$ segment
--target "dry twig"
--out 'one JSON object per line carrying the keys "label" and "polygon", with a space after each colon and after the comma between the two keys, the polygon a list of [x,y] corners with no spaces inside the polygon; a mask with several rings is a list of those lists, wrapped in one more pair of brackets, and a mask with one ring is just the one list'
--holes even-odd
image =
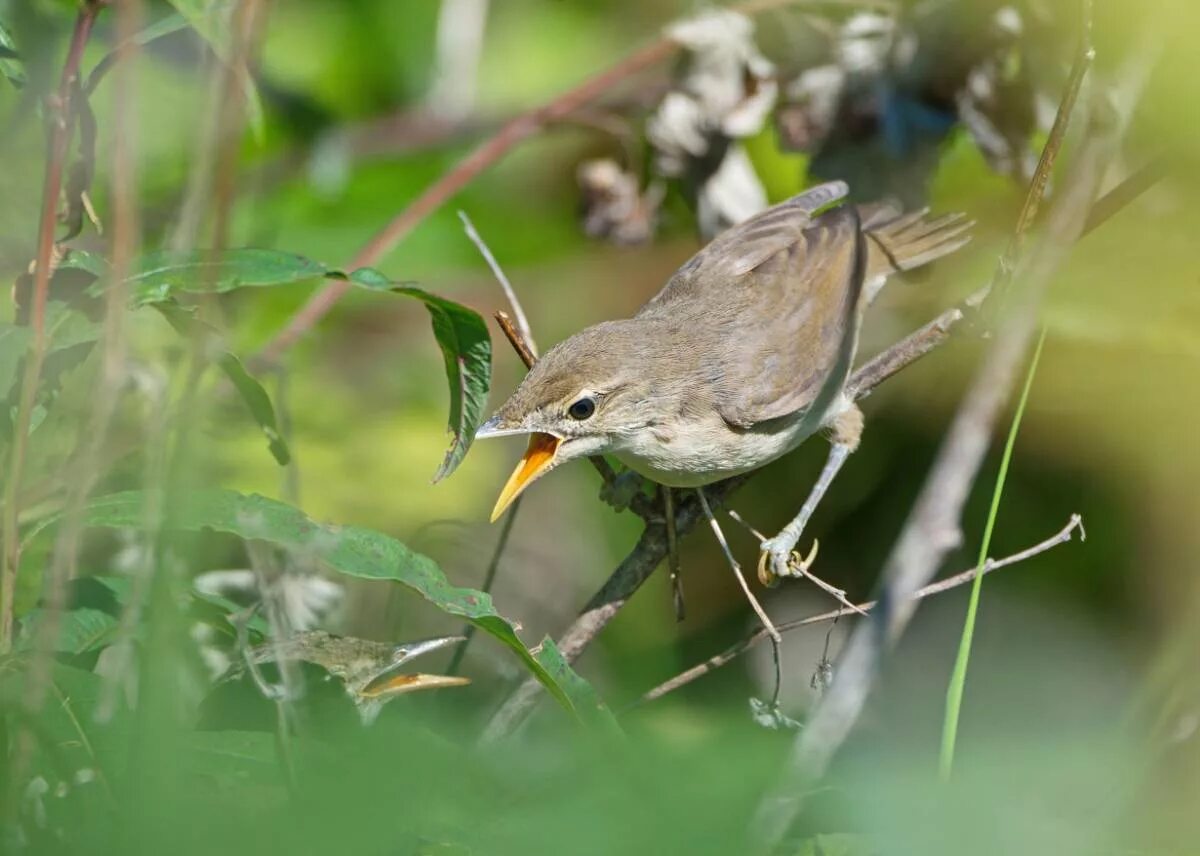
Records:
{"label": "dry twig", "polygon": [[[984,574],[1025,561],[1071,540],[1074,532],[1078,529],[1082,540],[1085,536],[1081,516],[1075,513],[1065,527],[1050,537],[1024,550],[1001,559],[988,559],[980,569],[975,566],[919,589],[914,596],[921,599],[948,591],[973,581],[980,572]],[[685,686],[727,664],[769,637],[764,629],[760,628],[725,650],[665,681],[645,693],[633,707],[653,701]],[[803,627],[834,621],[847,616],[846,610],[839,608],[803,618],[776,623],[776,628],[781,634]],[[878,605],[878,601],[870,600],[854,606],[854,610],[865,616]]]}

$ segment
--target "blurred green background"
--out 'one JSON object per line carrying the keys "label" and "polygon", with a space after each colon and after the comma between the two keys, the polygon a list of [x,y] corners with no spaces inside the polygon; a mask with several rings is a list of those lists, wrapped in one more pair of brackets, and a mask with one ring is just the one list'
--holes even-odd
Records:
{"label": "blurred green background", "polygon": [[[825,786],[811,797],[793,853],[1200,853],[1197,656],[1200,652],[1200,294],[1196,6],[1107,2],[1096,9],[1097,74],[1106,81],[1149,25],[1162,58],[1146,86],[1108,187],[1154,156],[1169,159],[1168,177],[1083,240],[1053,285],[1043,316],[1049,333],[1002,502],[991,556],[1005,556],[1048,537],[1079,512],[1089,536],[987,578],[963,713],[959,765],[952,787],[937,784],[936,761],[945,692],[966,605],[965,587],[924,602]],[[746,700],[770,692],[770,653],[764,646],[673,695],[622,716],[630,743],[614,752],[571,736],[558,709],[543,704],[518,743],[477,750],[472,737],[522,672],[519,662],[489,638],[475,639],[461,669],[473,686],[399,698],[372,727],[318,726],[289,793],[272,762],[235,767],[197,747],[196,776],[149,778],[123,795],[148,806],[140,822],[110,825],[102,808],[70,815],[84,835],[41,838],[38,847],[73,849],[88,841],[148,849],[383,853],[741,853],[755,800],[786,756],[792,735],[755,727]],[[435,0],[270,3],[256,71],[265,122],[240,140],[229,246],[278,247],[336,266],[346,263],[377,230],[507,119],[606,68],[695,6],[666,0],[492,0],[464,103],[450,112],[435,110],[439,6]],[[434,558],[456,586],[480,586],[500,528],[486,518],[523,441],[480,443],[450,479],[430,483],[448,440],[442,358],[419,305],[353,291],[288,354],[285,374],[264,379],[287,423],[295,464],[290,487],[239,402],[215,383],[194,427],[194,461],[204,484],[288,499],[318,521],[377,529]],[[624,248],[586,238],[579,224],[578,163],[606,155],[634,167],[611,134],[567,124],[534,136],[419,225],[378,267],[489,316],[507,303],[455,213],[467,211],[515,285],[542,349],[590,323],[634,313],[699,246],[689,205],[672,188],[654,241]],[[864,441],[807,530],[822,544],[815,571],[859,601],[867,598],[986,342],[968,336],[941,349],[870,396]],[[499,612],[520,622],[526,642],[559,634],[637,540],[641,521],[600,503],[595,472],[579,464],[556,471],[528,492],[492,591]],[[654,685],[739,640],[756,622],[707,529],[682,541],[688,616],[677,624],[665,575],[657,572],[576,665],[618,713]],[[861,354],[877,352],[986,280],[1010,232],[1024,187],[993,172],[961,127],[940,142],[926,195],[934,212],[964,211],[979,223],[970,247],[918,276],[890,284],[870,314]],[[0,9],[20,48],[29,80],[24,90],[0,84],[0,273],[12,281],[33,257],[45,135],[32,95],[56,81],[76,7],[60,0],[8,0]],[[204,132],[207,81],[196,40],[186,32],[146,47],[137,63],[137,196],[147,249],[168,241]],[[457,631],[461,624],[387,583],[354,582],[324,626],[335,632],[391,642]],[[819,470],[826,448],[819,437],[755,477],[731,505],[762,531],[773,532],[792,516]],[[317,285],[237,292],[218,305],[233,351],[249,355],[267,342]],[[785,637],[785,711],[799,719],[813,697],[809,679],[827,643],[832,660],[853,624],[849,619]],[[803,67],[824,12],[807,4],[759,18],[759,46],[782,68]],[[771,125],[747,143],[770,199],[783,199],[813,182],[805,155],[781,152]],[[134,359],[165,372],[179,351],[162,319],[140,312],[128,330]],[[950,572],[973,564],[998,463],[995,449],[972,495]],[[94,199],[103,219],[111,207],[112,87],[102,84],[93,101],[100,131]],[[834,607],[815,587],[798,582],[758,593],[778,621]],[[507,397],[525,371],[502,337],[495,334],[491,407]],[[222,543],[195,552],[188,573],[234,566],[241,547]],[[97,492],[136,487],[143,463],[135,451],[118,461]],[[118,546],[108,536],[88,538],[85,572],[109,573]],[[668,61],[613,96],[661,92],[671,79]],[[84,60],[88,69],[113,45],[113,15],[105,11]],[[275,758],[270,726],[247,730],[244,759]],[[66,376],[63,400],[82,387],[63,423],[82,420],[88,375]],[[70,438],[36,452],[37,472],[51,472],[66,459]],[[725,528],[743,565],[754,566],[755,541],[730,521]],[[20,579],[18,614],[37,603],[41,584],[35,572]],[[107,239],[89,227],[71,245],[104,253]],[[1075,38],[1069,27],[1053,41],[1065,67]],[[639,142],[645,108],[634,108],[628,127]],[[147,22],[173,11],[156,1],[143,8]]]}

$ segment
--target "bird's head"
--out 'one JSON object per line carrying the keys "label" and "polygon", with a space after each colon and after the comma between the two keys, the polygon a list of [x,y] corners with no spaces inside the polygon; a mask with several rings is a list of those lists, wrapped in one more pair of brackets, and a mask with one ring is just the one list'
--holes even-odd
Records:
{"label": "bird's head", "polygon": [[477,432],[476,439],[522,434],[530,435],[526,452],[501,492],[491,516],[493,522],[530,483],[566,461],[611,451],[627,433],[646,427],[651,421],[648,405],[652,387],[642,371],[642,345],[635,325],[629,321],[608,321],[586,329],[551,348],[535,364],[514,393]]}

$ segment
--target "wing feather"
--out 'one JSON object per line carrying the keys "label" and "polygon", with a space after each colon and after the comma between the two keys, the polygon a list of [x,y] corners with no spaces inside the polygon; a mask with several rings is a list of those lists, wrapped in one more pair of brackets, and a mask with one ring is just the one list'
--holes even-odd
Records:
{"label": "wing feather", "polygon": [[854,206],[840,204],[849,192],[844,182],[828,182],[778,205],[722,233],[677,272],[658,295],[639,312],[637,317],[660,322],[693,375],[705,379],[701,387],[726,423],[748,429],[759,423],[805,412],[823,414],[844,383],[856,345],[860,317],[858,297],[863,286],[866,252],[859,216]]}

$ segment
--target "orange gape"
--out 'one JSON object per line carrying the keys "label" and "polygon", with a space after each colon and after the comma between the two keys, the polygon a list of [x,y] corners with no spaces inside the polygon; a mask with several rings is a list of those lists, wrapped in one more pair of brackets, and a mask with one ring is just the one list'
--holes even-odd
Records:
{"label": "orange gape", "polygon": [[521,460],[502,490],[491,515],[491,522],[495,521],[521,492],[538,477],[550,467],[562,439],[549,434],[536,432],[531,434],[527,449]]}

